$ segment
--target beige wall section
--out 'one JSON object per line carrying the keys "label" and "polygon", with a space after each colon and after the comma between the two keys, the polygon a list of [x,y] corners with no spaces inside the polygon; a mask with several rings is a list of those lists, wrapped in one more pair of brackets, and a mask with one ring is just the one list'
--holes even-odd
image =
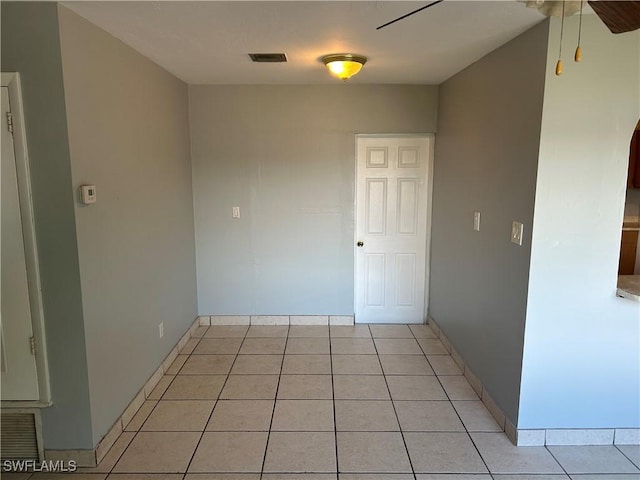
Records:
{"label": "beige wall section", "polygon": [[[199,313],[203,315],[351,315],[354,311],[354,232],[355,133],[433,133],[436,129],[438,87],[413,85],[355,85],[338,82],[329,86],[190,86],[190,109],[198,268]],[[241,219],[232,219],[232,206],[240,206]]]}
{"label": "beige wall section", "polygon": [[[514,424],[517,420],[528,280],[537,167],[547,51],[548,22],[543,22],[494,51],[445,82],[440,88],[440,104],[435,152],[430,295],[430,313],[499,406]],[[523,245],[518,247],[510,241],[512,220],[524,223]],[[474,211],[481,212],[480,232],[473,231]]]}
{"label": "beige wall section", "polygon": [[[574,63],[569,54],[561,78],[554,75],[555,57],[560,39],[560,19],[551,19],[536,194],[520,409],[519,428],[640,428],[640,310],[637,302],[615,296],[631,135],[640,115],[640,31],[613,35],[595,15],[586,15],[582,21],[583,62]],[[580,18],[572,17],[564,22],[564,39],[577,38]]]}
{"label": "beige wall section", "polygon": [[[195,263],[187,85],[119,41],[60,5],[59,19],[73,186],[76,195],[75,208],[87,350],[94,445],[105,433],[193,321],[196,315]],[[77,188],[84,183],[96,184],[97,203],[87,207],[78,201]],[[159,338],[159,322],[164,322],[164,338]]]}

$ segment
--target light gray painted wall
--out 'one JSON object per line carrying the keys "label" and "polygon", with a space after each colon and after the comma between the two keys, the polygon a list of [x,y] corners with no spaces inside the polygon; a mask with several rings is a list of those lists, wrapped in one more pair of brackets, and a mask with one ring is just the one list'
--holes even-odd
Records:
{"label": "light gray painted wall", "polygon": [[40,2],[2,2],[1,6],[1,63],[3,72],[19,72],[21,76],[38,250],[53,406],[42,410],[44,443],[46,449],[93,449],[88,386],[88,378],[74,211],[60,47],[56,4]]}
{"label": "light gray painted wall", "polygon": [[[499,48],[450,79],[440,87],[440,103],[435,151],[430,295],[430,316],[435,319],[471,368],[480,378],[490,394],[511,420],[515,422],[517,416],[528,280],[537,160],[544,81],[548,24],[544,22]],[[522,247],[510,243],[511,222],[515,220],[524,223],[524,241]],[[479,233],[473,230],[473,211],[481,211],[481,227]]]}
{"label": "light gray painted wall", "polygon": [[[64,7],[59,7],[59,19],[74,192],[82,184],[91,183],[97,186],[97,204],[83,206],[76,197],[75,208],[90,384],[94,444],[103,436],[196,317],[195,252],[189,142],[188,92],[185,84],[121,42]],[[160,340],[158,326],[164,321],[164,337]]]}
{"label": "light gray painted wall", "polygon": [[[583,61],[578,65],[566,59],[563,77],[556,78],[553,71],[559,38],[560,24],[553,20],[550,34],[537,186],[520,408],[519,428],[563,428],[640,427],[640,304],[615,296],[630,140],[640,114],[640,32],[612,35],[595,16],[584,16],[582,35]],[[571,17],[565,23],[564,40],[577,38],[578,19]]]}
{"label": "light gray painted wall", "polygon": [[[438,88],[431,86],[363,86],[337,84],[329,86],[190,86],[190,107],[198,282],[199,314],[354,314],[354,229],[355,133],[435,133]],[[241,207],[241,219],[231,219],[232,206]]]}

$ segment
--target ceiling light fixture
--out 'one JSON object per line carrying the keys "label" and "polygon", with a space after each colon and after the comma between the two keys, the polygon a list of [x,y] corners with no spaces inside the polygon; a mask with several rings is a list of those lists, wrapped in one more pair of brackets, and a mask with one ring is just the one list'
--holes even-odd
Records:
{"label": "ceiling light fixture", "polygon": [[366,56],[351,54],[332,54],[321,57],[321,60],[326,66],[332,75],[345,81],[358,73],[367,60]]}

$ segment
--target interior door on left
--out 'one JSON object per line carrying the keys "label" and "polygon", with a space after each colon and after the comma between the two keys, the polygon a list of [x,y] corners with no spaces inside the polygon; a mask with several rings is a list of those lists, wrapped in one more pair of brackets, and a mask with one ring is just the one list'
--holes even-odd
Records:
{"label": "interior door on left", "polygon": [[1,400],[39,400],[39,393],[36,360],[32,353],[31,342],[33,331],[23,227],[23,215],[24,205],[20,204],[19,185],[13,136],[9,131],[7,113],[10,109],[8,88],[3,86],[1,94],[2,104],[0,191],[1,222],[0,227],[1,273],[0,306],[0,326],[1,396]]}

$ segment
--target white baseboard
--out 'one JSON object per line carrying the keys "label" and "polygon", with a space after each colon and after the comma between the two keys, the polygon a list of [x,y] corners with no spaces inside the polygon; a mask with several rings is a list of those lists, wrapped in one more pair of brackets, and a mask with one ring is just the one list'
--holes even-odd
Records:
{"label": "white baseboard", "polygon": [[211,315],[198,317],[199,324],[204,326],[207,325],[336,325],[354,325],[354,315],[250,315],[243,316],[241,315]]}
{"label": "white baseboard", "polygon": [[589,429],[517,429],[491,397],[480,380],[472,371],[432,317],[428,316],[428,324],[440,339],[444,346],[461,369],[472,387],[481,399],[495,420],[512,442],[518,446],[569,445],[573,446],[590,445],[640,445],[640,429],[629,428]]}

